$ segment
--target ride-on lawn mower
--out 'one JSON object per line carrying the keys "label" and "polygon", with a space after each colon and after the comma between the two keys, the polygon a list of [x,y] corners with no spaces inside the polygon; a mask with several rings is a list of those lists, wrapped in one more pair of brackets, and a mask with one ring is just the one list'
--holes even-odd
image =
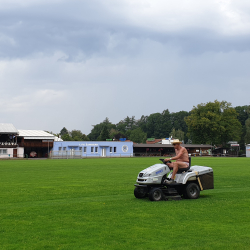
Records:
{"label": "ride-on lawn mower", "polygon": [[213,173],[213,169],[209,167],[203,166],[191,166],[191,157],[189,157],[189,167],[186,169],[179,169],[175,177],[175,184],[165,184],[165,180],[171,178],[172,172],[170,174],[171,169],[165,164],[171,161],[165,163],[163,159],[159,159],[164,163],[153,165],[141,171],[138,175],[137,180],[135,185],[134,194],[136,198],[143,198],[148,196],[151,201],[170,200],[181,200],[182,198],[193,199],[197,199],[199,196],[201,191],[214,188]]}

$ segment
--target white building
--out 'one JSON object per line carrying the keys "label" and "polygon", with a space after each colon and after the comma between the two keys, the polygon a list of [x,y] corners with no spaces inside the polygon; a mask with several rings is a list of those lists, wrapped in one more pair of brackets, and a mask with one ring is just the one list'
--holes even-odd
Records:
{"label": "white building", "polygon": [[247,145],[246,146],[246,157],[250,157],[250,144],[249,144]]}
{"label": "white building", "polygon": [[22,158],[24,154],[24,148],[19,146],[17,142],[17,138],[19,134],[18,130],[15,128],[13,124],[7,123],[0,123],[0,158],[7,158],[20,157]]}

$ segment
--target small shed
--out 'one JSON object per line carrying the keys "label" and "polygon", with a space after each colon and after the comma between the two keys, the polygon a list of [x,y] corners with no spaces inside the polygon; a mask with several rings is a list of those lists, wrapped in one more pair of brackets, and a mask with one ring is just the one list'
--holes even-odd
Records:
{"label": "small shed", "polygon": [[249,144],[247,145],[246,146],[246,157],[250,157],[250,144]]}

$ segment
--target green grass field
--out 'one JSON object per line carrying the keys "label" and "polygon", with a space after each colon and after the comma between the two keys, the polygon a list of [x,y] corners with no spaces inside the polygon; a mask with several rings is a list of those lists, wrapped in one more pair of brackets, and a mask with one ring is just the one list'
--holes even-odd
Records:
{"label": "green grass field", "polygon": [[215,189],[203,191],[199,199],[195,200],[168,201],[152,202],[147,199],[136,199],[133,194],[134,186],[137,175],[142,169],[159,162],[158,158],[96,159],[68,160],[5,160],[0,162],[0,249],[92,249],[188,249],[249,249],[250,241],[250,158],[197,158],[193,157],[191,165],[205,165],[213,168]]}

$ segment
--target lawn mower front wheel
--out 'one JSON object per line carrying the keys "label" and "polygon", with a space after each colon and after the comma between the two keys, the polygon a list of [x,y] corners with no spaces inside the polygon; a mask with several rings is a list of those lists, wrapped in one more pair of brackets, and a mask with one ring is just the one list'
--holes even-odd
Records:
{"label": "lawn mower front wheel", "polygon": [[142,187],[135,187],[134,192],[134,196],[139,199],[146,197],[147,193],[147,189]]}

